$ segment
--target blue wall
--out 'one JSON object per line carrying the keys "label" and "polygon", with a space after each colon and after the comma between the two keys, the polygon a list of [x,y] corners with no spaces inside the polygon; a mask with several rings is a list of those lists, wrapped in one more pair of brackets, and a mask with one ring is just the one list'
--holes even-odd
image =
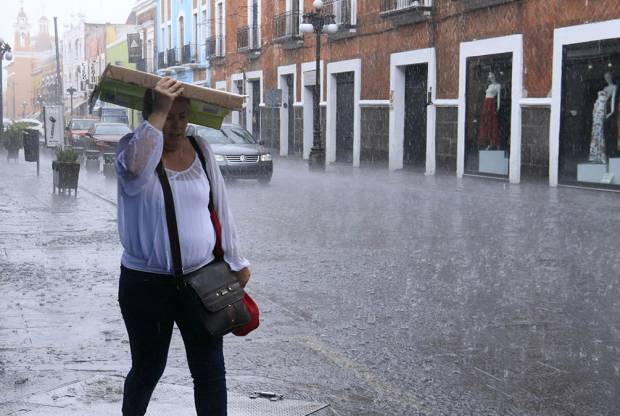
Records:
{"label": "blue wall", "polygon": [[[171,5],[172,9],[170,14],[171,28],[171,47],[174,48],[188,44],[193,43],[193,0],[172,0]],[[202,0],[198,0],[197,14],[198,14],[198,24],[197,28],[198,32],[198,44],[202,45],[198,52],[200,63],[207,65],[207,80],[211,85],[211,72],[208,65],[210,63],[205,59],[204,49],[205,37],[210,36],[210,28],[201,25],[203,9],[206,8],[206,17],[208,22],[210,19],[210,0],[208,0],[206,5],[202,6]],[[167,29],[167,23],[165,27],[166,31],[165,38],[162,39],[161,30],[162,26],[161,15],[161,11],[166,0],[157,0],[157,22],[156,26],[157,36],[157,48],[158,52],[166,52],[165,44],[168,37]],[[178,19],[182,14],[184,21],[184,37],[182,42],[178,42],[178,38],[180,30]],[[191,83],[192,71],[183,71],[183,81]],[[200,31],[206,31],[206,34]]]}

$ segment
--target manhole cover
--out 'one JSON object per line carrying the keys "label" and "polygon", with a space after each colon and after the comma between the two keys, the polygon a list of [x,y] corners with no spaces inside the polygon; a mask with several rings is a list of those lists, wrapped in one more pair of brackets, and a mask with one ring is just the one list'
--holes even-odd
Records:
{"label": "manhole cover", "polygon": [[[106,416],[119,413],[121,408],[123,378],[111,376],[96,376],[91,378],[62,386],[50,391],[33,395],[25,401],[27,405],[31,405],[32,409],[27,416],[74,416],[87,414],[91,416]],[[318,403],[289,399],[274,401],[262,398],[251,399],[246,396],[229,392],[228,397],[229,404],[228,411],[228,416],[304,416],[312,414],[327,407],[327,404]],[[153,395],[147,414],[148,416],[195,415],[193,400],[193,389],[189,387],[163,383],[159,383]]]}

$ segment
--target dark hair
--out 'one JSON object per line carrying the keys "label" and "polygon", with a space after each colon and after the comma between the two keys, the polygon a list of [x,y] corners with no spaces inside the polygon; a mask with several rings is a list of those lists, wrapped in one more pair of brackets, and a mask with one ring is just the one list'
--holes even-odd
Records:
{"label": "dark hair", "polygon": [[147,120],[150,115],[151,115],[153,111],[154,99],[154,91],[151,89],[147,89],[145,92],[143,99],[143,105],[142,116],[144,120]]}
{"label": "dark hair", "polygon": [[[154,104],[156,93],[153,89],[146,89],[143,99],[143,103],[142,116],[144,120],[147,120],[149,116],[153,113],[154,108]],[[189,99],[185,97],[177,97],[176,100],[185,100],[189,103]]]}

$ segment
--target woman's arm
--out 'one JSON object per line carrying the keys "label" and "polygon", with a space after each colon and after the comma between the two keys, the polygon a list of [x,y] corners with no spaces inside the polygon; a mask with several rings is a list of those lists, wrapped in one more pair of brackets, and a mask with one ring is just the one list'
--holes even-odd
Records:
{"label": "woman's arm", "polygon": [[116,164],[116,168],[120,186],[125,193],[132,195],[139,193],[142,188],[150,179],[161,157],[163,148],[163,136],[161,131],[157,129],[145,120],[140,125],[133,134],[123,139],[119,144],[117,149]]}
{"label": "woman's arm", "polygon": [[123,190],[129,194],[137,194],[154,174],[155,168],[161,159],[163,148],[163,136],[162,132],[170,109],[174,101],[183,91],[181,83],[169,77],[163,77],[156,85],[154,89],[155,98],[152,111],[148,118],[135,130],[134,134],[122,140],[117,149],[116,167],[120,184]]}
{"label": "woman's arm", "polygon": [[228,202],[227,193],[223,177],[214,157],[213,152],[209,144],[203,139],[197,138],[199,144],[205,156],[212,190],[213,202],[219,218],[222,229],[222,246],[224,253],[224,260],[228,263],[232,270],[238,272],[239,279],[242,284],[246,284],[250,276],[249,265],[249,261],[242,256],[235,223]]}

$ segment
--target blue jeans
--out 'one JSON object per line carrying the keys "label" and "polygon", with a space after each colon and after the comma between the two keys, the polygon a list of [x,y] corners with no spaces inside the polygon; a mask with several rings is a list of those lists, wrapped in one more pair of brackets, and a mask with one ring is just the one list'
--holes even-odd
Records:
{"label": "blue jeans", "polygon": [[225,416],[227,412],[227,400],[222,336],[212,336],[185,312],[174,278],[168,275],[160,275],[132,270],[121,266],[119,286],[119,304],[129,337],[132,361],[132,367],[126,378],[124,386],[122,410],[123,416],[141,416],[145,414],[153,391],[165,368],[174,322],[178,326],[184,342],[189,367],[194,383],[194,399],[198,416]]}

